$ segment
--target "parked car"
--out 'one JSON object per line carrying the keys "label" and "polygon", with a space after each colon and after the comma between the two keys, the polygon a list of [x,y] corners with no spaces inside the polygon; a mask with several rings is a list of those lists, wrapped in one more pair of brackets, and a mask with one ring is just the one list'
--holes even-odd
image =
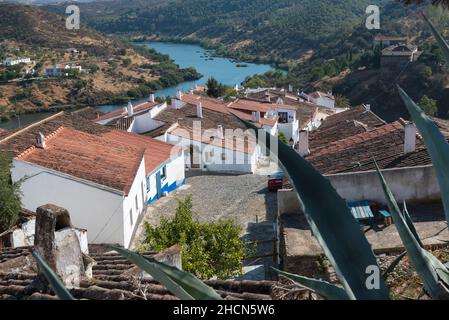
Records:
{"label": "parked car", "polygon": [[267,177],[269,178],[268,183],[268,190],[271,191],[276,191],[280,189],[282,189],[285,176],[284,172],[277,172]]}

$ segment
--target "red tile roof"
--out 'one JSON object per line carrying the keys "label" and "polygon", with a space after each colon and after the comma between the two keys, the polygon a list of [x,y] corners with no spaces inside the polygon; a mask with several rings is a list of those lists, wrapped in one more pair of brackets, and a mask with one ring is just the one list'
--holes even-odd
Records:
{"label": "red tile roof", "polygon": [[[227,103],[219,100],[201,96],[193,94],[183,94],[182,101],[190,105],[196,106],[197,102],[201,101],[203,109],[218,112],[227,115],[235,115],[247,121],[251,121],[251,114],[246,112],[246,113],[238,109],[232,108],[233,103]],[[268,119],[261,117],[261,125],[267,125],[272,126],[276,123],[277,119]],[[257,126],[261,127],[260,125]],[[206,118],[206,116],[203,117]]]}
{"label": "red tile roof", "polygon": [[[182,151],[180,147],[167,144],[161,141],[131,133],[111,129],[94,123],[76,114],[66,114],[62,112],[22,129],[13,132],[9,135],[0,140],[0,149],[9,151],[22,160],[93,182],[127,193],[134,179],[138,166],[145,157],[146,174],[150,173],[169,159],[172,154],[177,154]],[[46,149],[34,148],[35,137],[38,132],[42,132],[46,136],[47,142]]]}
{"label": "red tile roof", "polygon": [[404,128],[401,120],[375,128],[370,131],[360,133],[331,143],[323,148],[311,151],[311,155],[306,158],[309,161],[323,174],[330,174],[374,170],[373,156],[375,158],[381,169],[426,165],[431,163],[422,140],[418,135],[417,142],[416,151],[408,154],[404,154]]}
{"label": "red tile roof", "polygon": [[348,137],[374,129],[380,126],[386,125],[384,121],[364,106],[359,106],[327,117],[323,122],[320,127],[312,131],[309,136],[310,142],[310,148],[312,151],[318,149],[328,146],[330,143],[344,139]]}
{"label": "red tile roof", "polygon": [[233,109],[245,111],[256,112],[266,113],[273,109],[273,104],[267,102],[267,103],[262,102],[254,100],[244,99],[246,100],[240,99],[230,104],[230,106],[229,107]]}
{"label": "red tile roof", "polygon": [[134,180],[138,168],[143,158],[145,149],[141,147],[130,146],[121,142],[108,139],[68,128],[61,127],[51,135],[46,137],[46,149],[31,147],[21,154],[17,156],[17,159],[31,163],[76,177],[97,183],[123,192],[128,193]]}
{"label": "red tile roof", "polygon": [[[94,121],[98,121],[111,119],[122,116],[128,116],[127,112],[122,109],[118,109],[118,110],[113,111],[100,116]],[[159,104],[160,103],[154,102],[155,103],[149,102],[145,102],[133,107],[133,112],[136,113],[143,111],[146,109],[150,109]]]}

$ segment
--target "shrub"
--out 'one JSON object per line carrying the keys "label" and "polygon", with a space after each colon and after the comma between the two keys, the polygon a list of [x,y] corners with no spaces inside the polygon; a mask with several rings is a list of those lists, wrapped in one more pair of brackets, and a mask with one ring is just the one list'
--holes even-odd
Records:
{"label": "shrub", "polygon": [[178,200],[178,206],[174,219],[162,218],[160,226],[154,227],[147,223],[145,225],[145,235],[144,246],[157,251],[161,251],[177,244],[182,246],[182,257],[183,269],[194,274],[202,279],[208,279],[215,277],[222,279],[227,279],[241,274],[242,268],[242,260],[246,254],[245,246],[239,237],[241,229],[231,220],[222,220],[206,223],[202,223],[197,220],[192,212],[192,200],[190,196],[182,200]]}
{"label": "shrub", "polygon": [[16,183],[12,183],[10,174],[10,170],[12,163],[11,157],[7,154],[1,151],[0,152],[0,232],[6,230],[10,228],[16,224],[18,220],[21,207],[21,203],[20,182]]}
{"label": "shrub", "polygon": [[431,98],[426,95],[424,95],[421,99],[419,103],[419,105],[427,115],[431,116],[435,116],[437,114],[438,110],[437,101]]}

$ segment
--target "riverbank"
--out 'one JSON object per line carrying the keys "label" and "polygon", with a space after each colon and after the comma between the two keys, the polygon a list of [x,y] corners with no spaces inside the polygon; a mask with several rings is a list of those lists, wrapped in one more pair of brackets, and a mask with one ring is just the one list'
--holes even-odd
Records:
{"label": "riverbank", "polygon": [[130,37],[131,41],[136,43],[153,42],[179,43],[197,45],[207,50],[213,50],[214,54],[213,57],[219,57],[231,59],[238,63],[268,64],[273,68],[288,71],[289,68],[287,60],[276,57],[268,58],[243,54],[235,50],[229,49],[224,45],[219,43],[215,43],[209,40],[193,38],[150,35],[141,35]]}
{"label": "riverbank", "polygon": [[[241,67],[241,63],[227,58],[217,57],[211,59],[212,54],[209,49],[202,48],[198,45],[154,42],[139,43],[135,50],[139,53],[147,52],[153,55],[157,55],[161,61],[158,66],[167,70],[155,70],[160,74],[166,75],[156,80],[159,82],[147,82],[139,84],[132,89],[120,92],[100,92],[84,88],[74,97],[66,103],[61,102],[43,107],[37,106],[33,108],[12,108],[8,114],[13,120],[9,122],[0,123],[0,127],[7,128],[24,125],[23,119],[27,117],[27,123],[32,122],[33,118],[41,118],[38,114],[91,106],[97,107],[99,111],[109,112],[123,107],[131,99],[135,105],[145,101],[150,93],[154,93],[158,98],[174,96],[178,90],[186,92],[196,86],[204,86],[210,77],[214,77],[217,81],[232,87],[245,81],[246,78],[256,74],[262,74],[274,69],[269,65],[245,63],[246,67]],[[177,70],[188,70],[181,79],[171,75]],[[53,97],[52,91],[45,84],[44,88],[50,93],[46,96]],[[20,122],[15,116],[19,114]]]}

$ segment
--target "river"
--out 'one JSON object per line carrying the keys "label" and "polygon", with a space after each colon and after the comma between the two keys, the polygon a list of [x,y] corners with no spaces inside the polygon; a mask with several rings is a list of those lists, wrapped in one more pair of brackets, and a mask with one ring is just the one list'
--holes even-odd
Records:
{"label": "river", "polygon": [[[205,85],[209,78],[213,77],[225,85],[234,86],[243,82],[246,77],[256,74],[261,74],[274,69],[269,65],[249,63],[244,63],[245,67],[237,67],[239,63],[227,58],[221,57],[212,57],[214,51],[205,49],[198,45],[179,43],[153,42],[142,44],[154,49],[159,52],[166,54],[182,68],[195,67],[197,71],[201,73],[203,77],[197,81],[185,82],[173,87],[163,89],[156,92],[156,96],[175,96],[178,90],[187,91],[196,85]],[[36,113],[34,114],[25,114],[20,116],[20,118],[15,118],[7,122],[0,123],[0,128],[13,129],[20,126],[24,126],[47,117],[50,113]],[[109,112],[123,107],[123,105],[103,105],[96,108],[103,112]],[[134,100],[132,104],[138,104],[148,99]]]}

